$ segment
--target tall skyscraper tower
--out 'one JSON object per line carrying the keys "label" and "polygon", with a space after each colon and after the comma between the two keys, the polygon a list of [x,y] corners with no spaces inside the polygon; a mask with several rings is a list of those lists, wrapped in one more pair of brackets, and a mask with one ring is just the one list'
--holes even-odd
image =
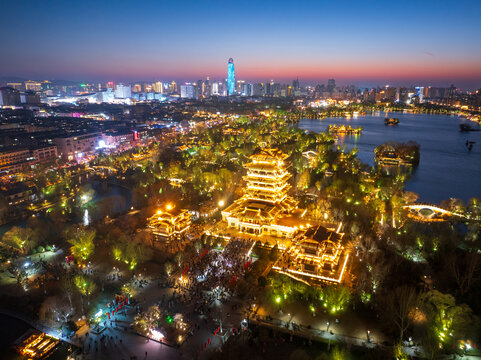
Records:
{"label": "tall skyscraper tower", "polygon": [[335,79],[328,79],[327,91],[330,93],[334,92],[335,88],[336,88]]}
{"label": "tall skyscraper tower", "polygon": [[232,58],[231,57],[228,61],[227,81],[227,93],[229,96],[234,94],[235,92],[235,84],[236,86],[235,77],[235,72],[234,63]]}

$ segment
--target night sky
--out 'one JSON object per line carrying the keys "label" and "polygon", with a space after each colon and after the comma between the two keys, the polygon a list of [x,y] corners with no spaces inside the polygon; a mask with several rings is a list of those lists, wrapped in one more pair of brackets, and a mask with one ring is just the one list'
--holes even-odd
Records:
{"label": "night sky", "polygon": [[0,75],[39,79],[61,79],[99,81],[177,80],[181,81],[202,79],[207,76],[219,80],[225,78],[228,58],[234,58],[237,78],[252,81],[291,81],[299,75],[302,84],[326,83],[333,76],[339,84],[373,85],[437,85],[448,86],[452,83],[464,89],[481,88],[481,0],[440,1],[416,0],[394,1],[357,0],[353,1],[261,1],[166,1],[162,0],[148,1],[48,1],[0,0]]}

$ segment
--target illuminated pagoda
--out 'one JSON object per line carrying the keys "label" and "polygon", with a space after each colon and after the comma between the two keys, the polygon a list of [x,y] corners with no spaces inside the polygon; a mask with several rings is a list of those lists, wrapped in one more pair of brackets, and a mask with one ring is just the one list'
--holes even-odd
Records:
{"label": "illuminated pagoda", "polygon": [[292,175],[288,172],[289,163],[285,161],[288,156],[279,149],[266,148],[259,151],[250,157],[250,162],[244,165],[247,170],[247,174],[244,178],[246,185],[243,197],[236,201],[222,212],[222,216],[228,227],[237,229],[239,232],[256,235],[266,235],[280,237],[291,237],[299,228],[307,226],[301,218],[302,214],[297,208],[297,202],[287,194],[290,187],[288,181]]}
{"label": "illuminated pagoda", "polygon": [[349,255],[343,245],[342,239],[344,234],[339,232],[340,228],[342,224],[339,224],[338,228],[326,227],[319,225],[309,228],[303,235],[298,237],[295,242],[274,266],[274,269],[315,284],[325,282],[341,283],[344,275]]}
{"label": "illuminated pagoda", "polygon": [[148,219],[149,227],[154,235],[159,239],[169,241],[181,238],[191,226],[191,215],[186,209],[178,209],[170,204],[166,204],[165,210],[159,209],[153,216]]}

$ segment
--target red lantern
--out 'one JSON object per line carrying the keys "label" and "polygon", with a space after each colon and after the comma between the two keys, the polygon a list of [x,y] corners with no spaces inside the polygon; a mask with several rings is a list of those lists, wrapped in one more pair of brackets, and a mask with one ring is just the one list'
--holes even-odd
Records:
{"label": "red lantern", "polygon": [[208,339],[208,344],[210,344],[211,343],[211,339],[209,337]]}

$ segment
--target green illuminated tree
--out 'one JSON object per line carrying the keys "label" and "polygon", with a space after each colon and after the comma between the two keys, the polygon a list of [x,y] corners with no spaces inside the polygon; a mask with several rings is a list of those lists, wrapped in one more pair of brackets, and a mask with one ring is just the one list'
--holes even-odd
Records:
{"label": "green illuminated tree", "polygon": [[37,245],[35,239],[34,232],[29,228],[25,228],[14,226],[2,236],[2,243],[8,247],[23,254],[25,254]]}
{"label": "green illuminated tree", "polygon": [[95,291],[97,287],[94,281],[90,278],[82,274],[80,274],[74,277],[74,283],[81,295],[82,305],[82,311],[83,315],[85,313],[83,300],[83,296],[87,297],[88,304],[90,304],[90,295]]}
{"label": "green illuminated tree", "polygon": [[393,346],[393,356],[395,360],[409,360],[409,355],[405,354],[403,351],[403,347],[401,341]]}
{"label": "green illuminated tree", "polygon": [[78,229],[71,229],[70,232],[71,235],[67,241],[72,245],[71,250],[74,257],[79,261],[87,261],[91,256],[95,248],[94,240],[96,235],[96,230],[88,230],[82,227]]}
{"label": "green illuminated tree", "polygon": [[117,242],[114,246],[112,250],[113,256],[116,261],[124,262],[128,265],[131,270],[133,270],[140,264],[148,260],[152,257],[152,250],[148,247],[142,243],[139,243],[130,239],[128,236],[120,236]]}
{"label": "green illuminated tree", "polygon": [[323,305],[329,312],[334,313],[344,310],[349,303],[351,299],[351,294],[350,290],[346,287],[342,285],[331,285],[324,287],[321,291],[320,298],[323,303]]}
{"label": "green illuminated tree", "polygon": [[436,290],[432,290],[420,296],[420,304],[428,319],[428,326],[435,334],[439,342],[447,347],[455,342],[456,340],[469,338],[479,326],[479,321],[467,304],[457,305],[454,297],[450,294],[444,294]]}
{"label": "green illuminated tree", "polygon": [[332,351],[331,358],[333,360],[347,360],[350,358],[348,349],[339,347],[340,346],[335,346]]}

